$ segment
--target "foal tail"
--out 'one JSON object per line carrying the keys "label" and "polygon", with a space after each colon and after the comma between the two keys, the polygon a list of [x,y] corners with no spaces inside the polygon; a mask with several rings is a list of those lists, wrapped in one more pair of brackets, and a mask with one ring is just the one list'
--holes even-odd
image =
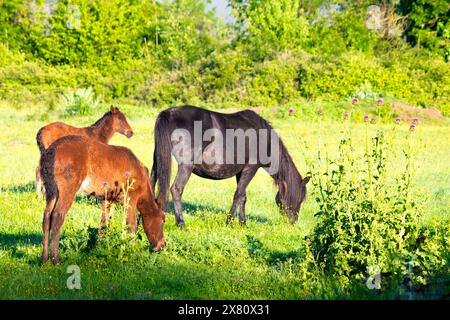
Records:
{"label": "foal tail", "polygon": [[37,144],[39,149],[42,155],[43,151],[44,153],[45,148],[43,142],[42,143],[43,128],[40,128],[38,132],[37,131],[36,140]]}
{"label": "foal tail", "polygon": [[155,146],[154,150],[152,171],[151,175],[152,179],[153,188],[158,181],[158,197],[162,203],[162,209],[165,210],[168,202],[168,192],[171,175],[171,153],[170,124],[167,112],[163,111],[158,116],[156,120],[154,134]]}
{"label": "foal tail", "polygon": [[54,175],[54,171],[55,149],[51,148],[46,150],[41,154],[40,163],[40,174],[44,184],[45,189],[46,203],[47,203],[46,208],[44,212],[44,219],[43,223],[44,233],[49,232],[51,228],[51,219],[59,194],[58,188],[55,179]]}

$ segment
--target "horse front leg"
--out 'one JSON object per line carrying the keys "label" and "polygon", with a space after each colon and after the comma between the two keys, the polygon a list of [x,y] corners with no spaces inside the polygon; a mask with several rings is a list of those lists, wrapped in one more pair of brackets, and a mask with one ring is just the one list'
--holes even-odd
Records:
{"label": "horse front leg", "polygon": [[187,183],[192,172],[193,168],[191,164],[179,164],[177,174],[174,182],[170,189],[173,198],[175,213],[176,223],[180,228],[185,226],[184,220],[182,214],[182,205],[181,201],[184,188]]}
{"label": "horse front leg", "polygon": [[127,218],[126,223],[129,227],[128,228],[128,232],[135,234],[137,229],[137,223],[136,210],[137,200],[131,197],[127,211]]}
{"label": "horse front leg", "polygon": [[236,215],[236,210],[239,210],[239,222],[244,225],[246,221],[245,213],[246,193],[246,188],[258,170],[258,166],[246,166],[237,177],[237,188],[234,196],[232,208],[231,208],[229,217],[227,218],[227,223],[229,223],[229,218],[234,218]]}
{"label": "horse front leg", "polygon": [[110,218],[110,216],[111,202],[106,199],[102,201],[102,211],[101,218],[98,230],[98,234],[101,235],[102,235],[103,229],[106,225]]}
{"label": "horse front leg", "polygon": [[[229,224],[236,216],[237,211],[238,207],[239,196],[237,190],[236,191],[233,198],[233,202],[229,213],[226,220],[226,224]],[[241,175],[241,172],[239,172],[236,176],[236,181],[238,185],[239,183]]]}

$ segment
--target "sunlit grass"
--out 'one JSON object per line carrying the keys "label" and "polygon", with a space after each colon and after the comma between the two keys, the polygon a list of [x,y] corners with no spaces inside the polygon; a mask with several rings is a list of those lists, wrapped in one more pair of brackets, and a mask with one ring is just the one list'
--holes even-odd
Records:
{"label": "sunlit grass", "polygon": [[[35,137],[36,131],[47,122],[27,119],[26,114],[5,112],[0,115],[1,135],[0,176],[0,298],[63,298],[67,299],[90,298],[170,299],[180,298],[287,299],[337,298],[345,297],[333,285],[332,280],[322,279],[323,284],[303,285],[310,280],[299,278],[297,269],[288,262],[301,248],[301,240],[310,233],[315,224],[314,214],[317,208],[311,192],[303,206],[297,224],[292,227],[279,212],[274,202],[276,190],[270,177],[261,169],[247,188],[247,224],[244,228],[237,223],[225,225],[226,213],[230,208],[236,184],[234,179],[211,181],[192,176],[185,190],[183,199],[186,230],[176,228],[173,215],[169,214],[165,227],[168,246],[158,255],[147,251],[135,256],[130,256],[127,262],[118,261],[116,256],[100,257],[96,249],[76,251],[62,248],[61,255],[62,263],[58,266],[40,266],[42,215],[45,203],[35,197],[34,182],[35,168],[39,158]],[[419,125],[414,133],[414,157],[417,168],[417,185],[429,194],[423,223],[448,216],[450,195],[449,128],[446,124],[435,125],[425,123]],[[314,158],[320,146],[323,156],[335,154],[345,124],[336,121],[303,119],[274,119],[270,122],[279,131],[301,174],[308,172],[304,157]],[[144,116],[133,110],[129,119],[135,133],[131,140],[117,134],[110,143],[129,147],[150,168],[152,163],[154,111],[143,112]],[[70,210],[63,227],[63,241],[77,240],[91,228],[98,228],[101,207],[93,201],[80,196]],[[394,147],[398,157],[388,164],[399,173],[404,166],[402,151],[408,131],[408,125],[396,126]],[[66,267],[72,264],[80,265],[82,276],[82,290],[71,290],[66,289]],[[266,255],[280,257],[282,264],[272,264],[256,256],[251,246],[251,238],[262,243]],[[363,124],[349,123],[356,144],[363,148]],[[71,118],[65,121],[78,126],[91,124],[97,117]],[[377,124],[369,126],[370,135],[374,135],[377,130],[391,131],[394,124]],[[140,226],[139,231],[142,241],[146,241]],[[303,149],[303,143],[309,146]]]}

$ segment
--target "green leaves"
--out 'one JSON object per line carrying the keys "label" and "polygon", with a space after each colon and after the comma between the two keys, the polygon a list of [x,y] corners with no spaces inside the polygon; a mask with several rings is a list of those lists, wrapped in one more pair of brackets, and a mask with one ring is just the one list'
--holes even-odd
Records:
{"label": "green leaves", "polygon": [[405,264],[415,253],[415,244],[418,234],[418,227],[423,208],[420,196],[414,188],[412,163],[408,160],[411,156],[409,148],[404,173],[395,180],[384,178],[388,176],[395,177],[397,173],[387,171],[386,162],[393,159],[390,145],[385,134],[381,132],[369,141],[366,131],[366,150],[364,155],[355,158],[352,140],[346,136],[340,141],[338,158],[332,160],[326,159],[326,168],[316,168],[313,164],[321,161],[309,161],[317,196],[316,200],[320,208],[317,213],[318,223],[314,229],[312,247],[320,262],[324,263],[326,272],[330,272],[340,278],[343,285],[352,283],[352,281],[368,278],[367,270],[375,266],[385,273],[392,274],[400,278],[409,276],[405,273]]}

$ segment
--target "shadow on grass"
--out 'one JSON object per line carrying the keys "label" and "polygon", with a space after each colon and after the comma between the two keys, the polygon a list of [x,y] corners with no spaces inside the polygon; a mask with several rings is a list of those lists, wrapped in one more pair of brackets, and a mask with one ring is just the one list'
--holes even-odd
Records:
{"label": "shadow on grass", "polygon": [[2,186],[1,189],[0,187],[1,192],[23,193],[37,192],[36,191],[36,185],[34,181],[31,181],[31,182],[15,185]]}
{"label": "shadow on grass", "polygon": [[[190,215],[195,216],[200,212],[209,212],[207,213],[222,215],[225,220],[229,212],[229,209],[215,207],[215,206],[208,205],[191,202],[182,202],[183,213],[186,213]],[[252,221],[259,223],[265,223],[269,222],[269,219],[263,216],[255,214],[249,213],[246,215],[246,219]],[[167,212],[174,214],[174,208],[173,201],[170,201],[168,205]],[[238,217],[235,218],[238,219]]]}
{"label": "shadow on grass", "polygon": [[0,232],[0,247],[6,248],[11,248],[17,246],[18,244],[23,245],[38,245],[42,243],[42,234],[34,233],[22,233],[12,234]]}
{"label": "shadow on grass", "polygon": [[[187,213],[194,216],[198,214],[198,212],[205,211],[209,212],[213,214],[223,214],[226,212],[223,208],[219,208],[209,205],[202,204],[191,202],[187,202],[183,201],[182,203],[183,213]],[[169,201],[167,211],[171,213],[174,213],[174,206],[173,201]]]}
{"label": "shadow on grass", "polygon": [[250,257],[255,260],[262,261],[269,266],[275,266],[281,263],[285,262],[289,260],[296,261],[300,262],[302,258],[302,252],[299,250],[293,250],[284,252],[282,251],[272,251],[265,248],[262,242],[251,235],[247,235],[247,249]]}
{"label": "shadow on grass", "polygon": [[12,257],[19,259],[25,259],[30,265],[34,265],[38,264],[38,260],[34,259],[34,257],[29,256],[29,253],[25,252],[19,247],[24,246],[40,246],[42,243],[42,235],[37,233],[19,233],[13,234],[0,232],[0,250],[9,251]]}
{"label": "shadow on grass", "polygon": [[[18,194],[32,193],[35,194],[36,192],[36,185],[35,181],[29,181],[31,182],[14,185],[9,185],[0,187],[0,192],[8,192]],[[85,203],[89,204],[98,205],[102,202],[101,201],[93,197],[89,197],[85,195],[80,192],[76,196],[74,202],[81,203]],[[45,199],[45,195],[44,194],[43,199]]]}

